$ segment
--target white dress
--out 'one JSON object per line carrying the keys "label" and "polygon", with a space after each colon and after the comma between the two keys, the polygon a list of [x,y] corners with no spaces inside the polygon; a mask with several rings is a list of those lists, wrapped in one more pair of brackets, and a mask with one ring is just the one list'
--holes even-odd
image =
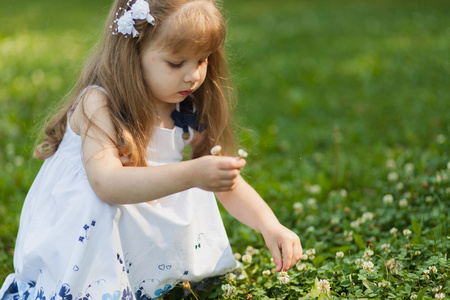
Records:
{"label": "white dress", "polygon": [[[0,299],[31,299],[52,300],[91,299],[95,300],[156,299],[182,281],[196,282],[205,278],[224,274],[236,268],[237,264],[232,253],[213,193],[194,188],[165,197],[150,204],[112,205],[101,202],[89,185],[82,158],[81,137],[74,133],[68,124],[64,138],[55,154],[45,161],[26,198],[22,212],[14,256],[15,273],[8,276],[0,292]],[[165,129],[157,127],[147,151],[149,166],[155,166],[178,162],[182,159],[182,150],[191,140],[183,141],[181,128]],[[194,132],[190,127],[191,138]]]}

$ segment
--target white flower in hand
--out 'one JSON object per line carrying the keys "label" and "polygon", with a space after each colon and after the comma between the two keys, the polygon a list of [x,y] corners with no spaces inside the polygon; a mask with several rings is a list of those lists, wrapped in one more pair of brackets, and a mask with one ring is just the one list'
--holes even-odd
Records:
{"label": "white flower in hand", "polygon": [[245,150],[241,149],[238,150],[238,154],[241,158],[245,158],[249,155],[248,154]]}
{"label": "white flower in hand", "polygon": [[210,152],[211,152],[212,155],[220,155],[220,150],[221,152],[222,148],[220,145],[217,145],[213,147]]}

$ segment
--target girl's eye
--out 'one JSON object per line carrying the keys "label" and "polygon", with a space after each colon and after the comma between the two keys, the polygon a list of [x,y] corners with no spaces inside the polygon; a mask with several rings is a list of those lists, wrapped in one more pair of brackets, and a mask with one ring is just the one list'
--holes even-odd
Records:
{"label": "girl's eye", "polygon": [[178,69],[182,67],[183,63],[184,62],[179,63],[167,62],[170,67],[174,69]]}

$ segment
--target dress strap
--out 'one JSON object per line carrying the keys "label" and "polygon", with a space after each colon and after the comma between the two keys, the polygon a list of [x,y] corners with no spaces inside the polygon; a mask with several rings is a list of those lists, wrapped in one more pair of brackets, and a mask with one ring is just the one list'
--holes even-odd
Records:
{"label": "dress strap", "polygon": [[69,120],[73,112],[74,111],[84,95],[87,91],[89,89],[94,88],[99,90],[108,95],[107,91],[102,87],[98,85],[93,85],[89,86],[84,89],[83,90],[74,102],[71,107],[68,113]]}

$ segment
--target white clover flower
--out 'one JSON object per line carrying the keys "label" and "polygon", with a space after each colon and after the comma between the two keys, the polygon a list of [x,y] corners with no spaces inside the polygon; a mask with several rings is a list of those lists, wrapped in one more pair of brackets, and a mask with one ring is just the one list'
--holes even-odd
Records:
{"label": "white clover flower", "polygon": [[234,257],[236,260],[240,260],[242,257],[240,253],[234,253]]}
{"label": "white clover flower", "polygon": [[428,270],[429,269],[432,273],[437,273],[438,271],[436,267],[437,266],[432,265],[434,266],[429,266]]}
{"label": "white clover flower", "polygon": [[270,276],[271,275],[271,271],[269,270],[265,270],[261,273],[265,276]]}
{"label": "white clover flower", "polygon": [[227,281],[232,281],[236,279],[236,275],[233,273],[227,273],[225,277]]}
{"label": "white clover flower", "polygon": [[425,200],[427,203],[431,203],[433,201],[433,197],[431,196],[427,196],[425,199]]}
{"label": "white clover flower", "polygon": [[403,231],[403,235],[405,235],[408,239],[412,233],[411,230],[407,229],[404,229]]}
{"label": "white clover flower", "polygon": [[350,225],[351,227],[355,229],[359,228],[359,227],[362,223],[361,219],[357,219],[357,220],[351,222]]}
{"label": "white clover flower", "polygon": [[290,279],[290,277],[287,273],[286,271],[282,271],[279,273],[280,277],[279,275],[278,279],[281,284],[285,284],[289,283]]}
{"label": "white clover flower", "polygon": [[368,249],[366,249],[363,256],[363,259],[370,261],[372,259],[371,255],[372,257],[374,253],[372,250]]}
{"label": "white clover flower", "polygon": [[315,227],[313,226],[309,226],[306,230],[306,232],[311,232],[315,231]]}
{"label": "white clover flower", "polygon": [[369,257],[370,257],[375,253],[370,249],[366,249],[364,252],[364,256]]}
{"label": "white clover flower", "polygon": [[430,270],[426,269],[422,271],[424,272],[423,273],[424,279],[430,279],[429,272],[430,274]]}
{"label": "white clover flower", "polygon": [[252,256],[253,255],[259,252],[259,251],[251,246],[248,246],[246,249],[245,253]]}
{"label": "white clover flower", "polygon": [[390,172],[388,175],[388,181],[393,182],[397,181],[399,177],[398,173],[396,172]]}
{"label": "white clover flower", "polygon": [[446,136],[442,134],[439,134],[438,136],[437,134],[436,141],[439,144],[444,144],[446,141]]}
{"label": "white clover flower", "polygon": [[223,296],[226,297],[232,297],[236,296],[236,287],[229,284],[223,284],[221,287],[224,293]]}
{"label": "white clover flower", "polygon": [[411,174],[414,170],[415,168],[413,163],[409,163],[405,164],[404,168],[406,173]]}
{"label": "white clover flower", "polygon": [[306,269],[307,267],[308,266],[304,263],[298,263],[297,265],[297,269],[298,271],[302,271]]}
{"label": "white clover flower", "polygon": [[314,195],[320,194],[321,190],[321,189],[320,185],[317,184],[309,186],[308,190],[309,192],[310,193]]}
{"label": "white clover flower", "polygon": [[367,221],[373,220],[374,218],[374,214],[370,212],[365,212],[362,217],[361,219],[364,224]]}
{"label": "white clover flower", "polygon": [[402,198],[399,202],[399,206],[403,208],[407,207],[408,205],[408,201],[404,198]]}
{"label": "white clover flower", "polygon": [[304,260],[308,260],[308,255],[306,254],[302,254],[302,258],[300,259]]}
{"label": "white clover flower", "polygon": [[117,24],[117,31],[125,35],[128,35],[132,33],[134,34],[133,30],[135,30],[134,27],[135,22],[134,21],[132,13],[132,11],[131,10],[126,12],[118,19]]}
{"label": "white clover flower", "polygon": [[353,239],[353,231],[346,231],[348,230],[344,231],[344,236],[345,236],[347,241],[352,241]]}
{"label": "white clover flower", "polygon": [[328,198],[333,198],[339,193],[337,191],[333,190],[331,190],[328,195]]}
{"label": "white clover flower", "polygon": [[393,227],[390,231],[391,234],[395,236],[393,237],[397,237],[397,235],[398,229],[395,227]]}
{"label": "white clover flower", "polygon": [[252,255],[248,254],[244,254],[246,255],[242,256],[242,261],[246,263],[250,263],[252,260]]}
{"label": "white clover flower", "polygon": [[303,213],[304,212],[304,208],[302,203],[298,202],[296,202],[293,204],[294,212],[297,216],[298,215]]}
{"label": "white clover flower", "polygon": [[288,277],[278,277],[279,282],[282,284],[288,284],[290,280],[290,278]]}
{"label": "white clover flower", "polygon": [[313,209],[317,209],[317,200],[314,198],[310,198],[306,200],[308,201],[307,202],[308,206],[312,208]]}
{"label": "white clover flower", "polygon": [[210,152],[213,155],[220,155],[220,150],[221,152],[222,148],[220,145],[217,145],[213,147]]}
{"label": "white clover flower", "polygon": [[385,253],[389,253],[390,251],[390,244],[388,243],[386,243],[381,246],[381,247],[384,251]]}
{"label": "white clover flower", "polygon": [[362,266],[363,270],[364,270],[370,273],[371,272],[373,271],[374,265],[371,261],[367,261],[363,262]]}
{"label": "white clover flower", "polygon": [[388,159],[386,162],[386,168],[392,170],[396,168],[396,164],[395,160],[391,159]]}
{"label": "white clover flower", "polygon": [[383,196],[383,202],[388,205],[391,205],[393,202],[393,196],[391,194],[387,194]]}
{"label": "white clover flower", "polygon": [[340,192],[341,197],[343,198],[347,198],[348,194],[347,190],[343,189],[341,189]]}
{"label": "white clover flower", "polygon": [[344,253],[341,251],[337,252],[336,253],[336,258],[343,258],[344,257]]}
{"label": "white clover flower", "polygon": [[361,268],[362,267],[364,262],[366,262],[362,259],[356,259],[355,261],[355,265],[359,268]]}
{"label": "white clover flower", "polygon": [[435,176],[435,180],[434,181],[438,184],[439,184],[447,180],[447,177],[445,173],[443,172],[437,172]]}
{"label": "white clover flower", "polygon": [[330,224],[335,225],[339,224],[340,222],[340,218],[338,217],[332,217],[330,220]]}
{"label": "white clover flower", "polygon": [[315,248],[311,248],[311,249],[306,250],[306,255],[310,258],[308,259],[313,260],[315,258],[315,254],[316,254]]}
{"label": "white clover flower", "polygon": [[405,192],[404,195],[404,196],[406,199],[410,199],[412,195],[411,192],[407,191],[409,192]]}
{"label": "white clover flower", "polygon": [[417,250],[417,252],[416,250],[414,254],[416,255],[420,255],[421,253],[421,251]]}
{"label": "white clover flower", "polygon": [[404,184],[401,182],[400,182],[396,184],[396,188],[399,192],[400,191],[404,189]]}
{"label": "white clover flower", "polygon": [[331,286],[328,280],[324,279],[320,279],[318,283],[318,288],[321,293],[326,293],[330,292],[331,288]]}
{"label": "white clover flower", "polygon": [[410,297],[410,299],[415,300],[413,299],[417,299],[418,295],[416,294],[412,294]]}
{"label": "white clover flower", "polygon": [[397,275],[402,268],[402,266],[401,262],[396,260],[393,258],[392,258],[386,262],[385,265],[385,266],[392,274]]}
{"label": "white clover flower", "polygon": [[447,169],[450,170],[450,162],[448,162],[447,165]]}
{"label": "white clover flower", "polygon": [[445,298],[445,294],[443,293],[436,293],[435,295],[435,299],[444,299]]}
{"label": "white clover flower", "polygon": [[243,149],[239,149],[238,151],[238,155],[242,158],[246,158],[248,157],[248,153],[244,150]]}

